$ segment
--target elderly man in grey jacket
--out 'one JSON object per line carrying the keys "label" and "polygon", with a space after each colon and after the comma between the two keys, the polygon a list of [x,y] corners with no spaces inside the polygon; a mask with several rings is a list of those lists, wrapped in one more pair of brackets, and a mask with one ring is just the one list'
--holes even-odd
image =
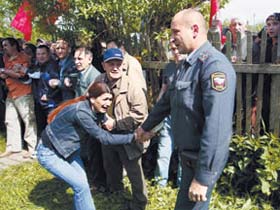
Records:
{"label": "elderly man in grey jacket", "polygon": [[[144,120],[148,113],[148,107],[145,92],[137,82],[129,80],[129,77],[123,73],[122,68],[124,58],[122,52],[117,48],[112,48],[105,51],[103,58],[103,67],[106,72],[98,77],[96,81],[103,81],[108,84],[113,93],[114,97],[109,114],[108,119],[103,125],[106,129],[118,134],[126,133],[134,131]],[[144,150],[144,145],[134,142],[126,145],[110,146],[102,146],[103,158],[107,179],[107,184],[111,192],[121,191],[124,189],[122,179],[123,165],[128,173],[127,174],[132,186],[132,201],[128,203],[127,208],[133,210],[144,210],[147,203],[147,192],[141,161],[142,153]]]}

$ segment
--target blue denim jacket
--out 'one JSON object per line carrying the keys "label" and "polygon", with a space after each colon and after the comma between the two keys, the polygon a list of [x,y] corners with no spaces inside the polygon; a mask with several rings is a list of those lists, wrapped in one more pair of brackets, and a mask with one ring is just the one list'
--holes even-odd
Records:
{"label": "blue denim jacket", "polygon": [[58,153],[65,158],[69,157],[72,154],[80,148],[80,142],[91,136],[99,140],[103,144],[123,144],[130,143],[133,138],[133,134],[112,134],[104,130],[97,125],[104,119],[104,115],[92,111],[90,104],[88,100],[77,103],[66,107],[60,112],[58,114],[54,120],[47,126],[45,131],[47,136]]}

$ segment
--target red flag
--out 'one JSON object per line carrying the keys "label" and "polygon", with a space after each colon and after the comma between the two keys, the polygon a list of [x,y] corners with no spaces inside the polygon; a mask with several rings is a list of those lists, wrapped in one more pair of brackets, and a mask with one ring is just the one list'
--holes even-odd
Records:
{"label": "red flag", "polygon": [[31,39],[32,29],[32,16],[33,16],[30,4],[29,3],[27,0],[23,0],[23,1],[16,15],[11,23],[11,26],[24,34],[24,38],[27,42],[28,41]]}
{"label": "red flag", "polygon": [[222,44],[224,44],[226,41],[226,37],[222,35],[222,22],[219,18],[218,14],[219,8],[219,0],[211,0],[210,5],[210,15],[209,24],[209,28],[214,28],[219,30],[220,38]]}
{"label": "red flag", "polygon": [[210,12],[209,27],[213,26],[212,25],[212,20],[217,18],[216,15],[217,17],[217,13],[219,10],[219,0],[211,0],[210,5]]}

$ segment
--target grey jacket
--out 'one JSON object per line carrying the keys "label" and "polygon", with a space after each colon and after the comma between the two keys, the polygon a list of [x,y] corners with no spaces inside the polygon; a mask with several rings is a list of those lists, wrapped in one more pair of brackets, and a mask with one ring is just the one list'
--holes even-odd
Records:
{"label": "grey jacket", "polygon": [[[146,117],[148,113],[148,108],[146,96],[144,91],[139,84],[132,81],[130,79],[127,75],[123,74],[117,86],[118,92],[114,97],[114,102],[113,108],[114,106],[113,114],[116,120],[116,129],[113,130],[113,132],[118,133],[132,132],[143,122]],[[131,160],[140,156],[141,156],[144,151],[146,145],[135,142],[131,142],[133,143],[124,145],[125,150],[129,159]],[[105,73],[97,77],[95,81],[102,81],[108,84],[109,82],[107,78]]]}
{"label": "grey jacket", "polygon": [[80,73],[82,75],[80,75],[78,83],[75,89],[75,97],[80,97],[78,96],[84,95],[87,89],[90,85],[96,78],[100,73],[93,65],[90,65],[89,67]]}

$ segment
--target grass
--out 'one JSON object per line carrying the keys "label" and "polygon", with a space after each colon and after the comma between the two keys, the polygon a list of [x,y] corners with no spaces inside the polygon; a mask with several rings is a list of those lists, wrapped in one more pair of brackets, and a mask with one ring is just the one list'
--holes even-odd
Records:
{"label": "grass", "polygon": [[[73,209],[73,190],[65,183],[55,178],[37,163],[37,161],[34,161],[10,167],[0,172],[0,210],[68,210]],[[177,190],[170,187],[160,189],[156,186],[151,186],[148,181],[149,189],[149,196],[153,202],[148,204],[147,210],[170,210],[174,208]],[[92,192],[95,204],[97,210],[121,210],[125,203],[125,201],[130,199],[130,187],[128,179],[126,177],[124,181],[126,191],[123,196],[115,195],[105,196],[104,194],[96,192]],[[0,150],[1,152],[5,150],[5,143],[3,135],[0,138]],[[163,199],[163,195],[168,196],[168,199]]]}
{"label": "grass", "polygon": [[1,153],[5,151],[5,143],[4,139],[5,137],[3,136],[5,135],[0,132],[0,151]]}
{"label": "grass", "polygon": [[[1,182],[0,185],[0,202],[1,204],[0,209],[7,210],[13,209],[18,210],[61,210],[72,209],[72,200],[73,192],[65,183],[55,178],[40,166],[36,161],[32,163],[25,163],[21,165],[11,167],[1,172],[0,173]],[[173,205],[175,201],[176,194],[176,190],[168,188],[156,191],[157,186],[150,189],[150,195],[153,199],[153,205],[151,202],[147,209],[160,209],[164,210],[173,209]],[[105,196],[101,193],[93,192],[93,196],[97,210],[121,210],[124,203],[125,199],[117,195]],[[129,191],[130,191],[127,178],[125,179],[125,183],[127,191],[125,194],[125,198],[129,199],[130,196]],[[162,195],[169,195],[167,200],[164,200]],[[157,191],[157,195],[154,193]]]}
{"label": "grass", "polygon": [[[55,178],[38,164],[36,161],[14,166],[12,166],[0,172],[0,210],[71,210],[73,206],[73,191],[63,182]],[[240,209],[249,210],[257,210],[261,209],[268,210],[273,210],[267,203],[260,207],[256,204],[254,198],[250,198],[250,194],[243,197],[237,197],[233,194],[230,193],[221,195],[214,191],[211,201],[211,205],[210,209],[215,210],[223,210],[221,209],[234,210]],[[149,181],[147,181],[149,202],[146,209],[149,210],[173,210],[176,201],[177,189],[172,189],[171,187],[161,188],[157,186],[152,186]],[[130,199],[130,186],[126,177],[125,180],[126,194],[122,197],[115,195],[105,196],[104,194],[93,192],[93,196],[96,207],[97,210],[122,210],[125,200]],[[5,145],[3,134],[0,138],[0,151],[4,151]]]}

